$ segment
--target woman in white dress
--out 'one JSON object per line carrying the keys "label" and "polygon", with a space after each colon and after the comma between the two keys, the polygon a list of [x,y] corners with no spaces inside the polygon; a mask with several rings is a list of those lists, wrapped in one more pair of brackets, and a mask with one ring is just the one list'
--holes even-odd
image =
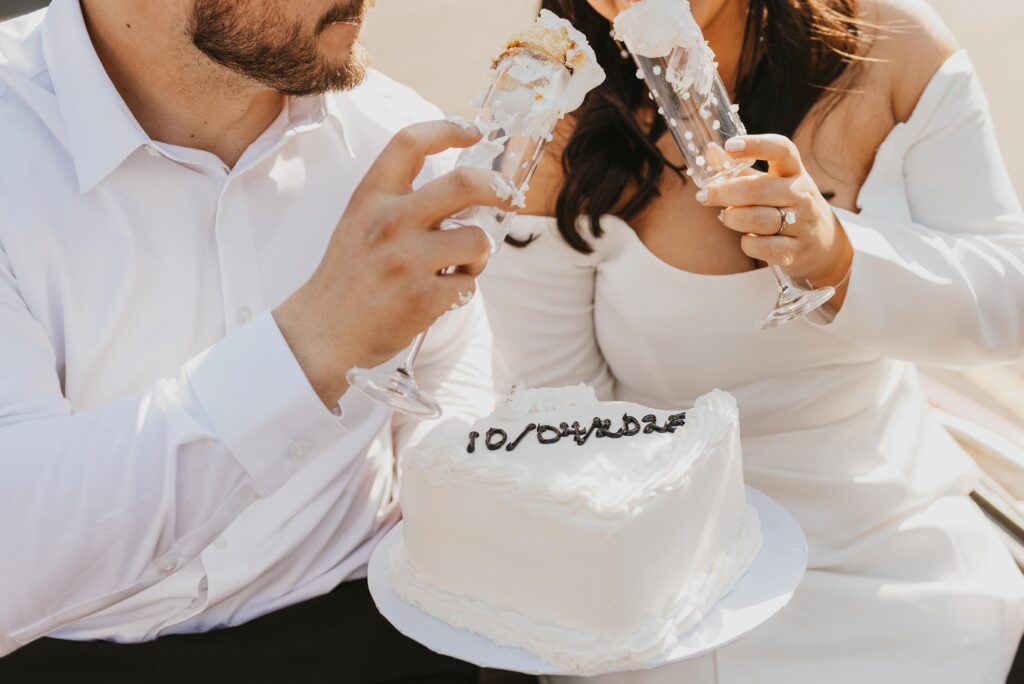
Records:
{"label": "woman in white dress", "polygon": [[[987,104],[968,58],[924,3],[907,0],[692,0],[693,9],[720,61],[720,70],[751,132],[780,134],[751,136],[737,155],[766,159],[769,169],[700,194],[678,169],[681,159],[628,60],[609,36],[609,21],[629,0],[544,0],[589,33],[610,79],[561,130],[533,185],[526,214],[515,222],[515,236],[533,239],[526,247],[503,249],[481,281],[496,339],[500,379],[538,386],[590,382],[603,396],[666,408],[684,407],[715,386],[732,392],[740,403],[746,480],[784,505],[801,522],[810,543],[810,571],[789,608],[749,637],[704,659],[646,673],[601,678],[609,682],[837,684],[989,684],[1004,681],[1024,628],[1024,585],[1014,563],[968,496],[976,470],[928,410],[914,363],[959,367],[1015,360],[1024,348],[1024,217],[999,154]],[[763,262],[780,263],[790,275],[839,289],[829,312],[767,333],[756,325],[774,301],[777,286]],[[797,224],[785,225],[779,207],[796,212]]]}

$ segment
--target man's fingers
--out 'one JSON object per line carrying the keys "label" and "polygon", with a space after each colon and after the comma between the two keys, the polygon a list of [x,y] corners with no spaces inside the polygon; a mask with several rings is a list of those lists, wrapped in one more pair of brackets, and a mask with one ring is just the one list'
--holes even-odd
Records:
{"label": "man's fingers", "polygon": [[427,157],[452,148],[463,148],[471,146],[480,140],[481,133],[473,127],[445,120],[441,120],[411,125],[397,132],[367,173],[363,182],[365,186],[381,191],[399,193],[408,192],[413,182],[422,169]]}
{"label": "man's fingers", "polygon": [[761,135],[739,136],[726,141],[725,148],[733,157],[743,159],[760,159],[768,161],[771,173],[778,176],[787,177],[800,175],[803,171],[802,163],[799,151],[795,144],[787,137],[775,134],[765,134]]}
{"label": "man's fingers", "polygon": [[507,211],[513,210],[514,193],[507,181],[494,171],[468,166],[463,166],[429,182],[403,199],[414,216],[426,227],[432,226],[468,207],[478,205],[499,207]]}
{"label": "man's fingers", "polygon": [[442,305],[441,314],[446,310],[456,310],[469,304],[476,295],[476,281],[474,277],[463,273],[453,273],[455,274],[437,276],[437,290],[438,300]]}
{"label": "man's fingers", "polygon": [[480,228],[473,226],[467,226],[447,230],[435,231],[410,239],[410,247],[420,252],[431,270],[438,272],[450,266],[456,266],[459,272],[474,277],[480,274],[486,265],[491,253],[491,243],[485,232]]}

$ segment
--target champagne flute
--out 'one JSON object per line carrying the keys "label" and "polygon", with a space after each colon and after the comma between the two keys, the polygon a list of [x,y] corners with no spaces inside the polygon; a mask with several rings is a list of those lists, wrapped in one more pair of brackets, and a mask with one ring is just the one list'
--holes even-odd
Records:
{"label": "champagne flute", "polygon": [[[656,16],[656,5],[640,6],[653,0],[646,0],[623,13],[634,12],[623,25],[630,25],[632,19],[643,17],[648,7],[652,10],[648,20],[674,20],[683,27],[676,35],[685,37],[685,44],[678,44],[671,48],[631,50],[638,67],[637,77],[644,80],[686,162],[688,176],[702,189],[719,184],[742,173],[754,165],[754,160],[735,160],[724,150],[725,142],[732,137],[746,135],[746,130],[718,72],[713,53],[705,41],[685,2],[677,0],[671,6],[671,16]],[[812,312],[831,300],[836,293],[833,287],[814,288],[797,285],[779,266],[770,264],[769,268],[778,285],[778,296],[775,305],[759,325],[761,330],[771,329]],[[650,55],[665,51],[664,56],[643,56],[639,51]],[[631,36],[623,36],[629,46]],[[651,46],[640,39],[645,49]],[[638,22],[633,25],[650,29]]]}
{"label": "champagne flute", "polygon": [[[474,123],[484,135],[481,141],[461,153],[456,165],[488,168],[496,172],[495,191],[499,198],[521,207],[530,182],[561,113],[554,105],[569,84],[571,74],[565,66],[526,50],[514,50],[498,64],[493,81],[482,102],[480,111]],[[414,372],[415,362],[422,348],[426,333],[421,333],[412,344],[402,364],[396,369],[352,369],[347,373],[348,382],[373,400],[408,414],[423,418],[438,418],[442,412],[437,400],[418,386]],[[516,212],[485,206],[470,207],[443,221],[440,228],[447,229],[465,226],[477,226],[487,234],[493,255],[503,243]],[[454,267],[448,267],[443,273],[454,273]],[[524,84],[523,74],[528,74],[529,81]]]}

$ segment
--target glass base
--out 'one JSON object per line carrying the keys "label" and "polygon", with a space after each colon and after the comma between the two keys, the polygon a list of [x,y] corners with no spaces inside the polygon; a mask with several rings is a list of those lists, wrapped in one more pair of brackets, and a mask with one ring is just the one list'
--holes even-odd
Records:
{"label": "glass base", "polygon": [[349,385],[356,388],[369,398],[379,403],[412,416],[425,419],[436,418],[442,416],[442,409],[435,399],[420,389],[411,373],[401,368],[396,370],[352,368],[347,374]]}
{"label": "glass base", "polygon": [[759,325],[760,330],[770,330],[803,316],[821,307],[835,296],[836,290],[831,287],[809,290],[792,285],[788,285],[780,289],[779,296],[775,306],[765,319]]}

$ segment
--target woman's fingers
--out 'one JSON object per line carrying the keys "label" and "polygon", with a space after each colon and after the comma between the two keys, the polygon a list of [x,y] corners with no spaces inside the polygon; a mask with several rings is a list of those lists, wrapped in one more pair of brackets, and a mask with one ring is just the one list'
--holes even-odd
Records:
{"label": "woman's fingers", "polygon": [[734,231],[746,234],[755,234],[765,236],[772,236],[780,234],[780,230],[784,225],[786,229],[781,232],[795,238],[795,233],[790,226],[786,224],[783,212],[774,207],[762,206],[748,206],[746,207],[730,207],[723,210],[719,215],[721,222]]}
{"label": "woman's fingers", "polygon": [[755,206],[790,206],[796,198],[792,187],[794,178],[781,178],[762,173],[757,174],[741,176],[704,189],[697,193],[697,200],[708,206],[734,207]]}
{"label": "woman's fingers", "polygon": [[760,261],[785,268],[793,264],[800,249],[800,244],[797,239],[785,236],[745,235],[741,241],[741,249],[747,256]]}
{"label": "woman's fingers", "polygon": [[803,167],[799,151],[794,143],[787,137],[775,134],[764,134],[762,135],[738,136],[726,141],[724,148],[735,158],[766,160],[769,164],[770,173],[783,177],[799,176],[803,171]]}

